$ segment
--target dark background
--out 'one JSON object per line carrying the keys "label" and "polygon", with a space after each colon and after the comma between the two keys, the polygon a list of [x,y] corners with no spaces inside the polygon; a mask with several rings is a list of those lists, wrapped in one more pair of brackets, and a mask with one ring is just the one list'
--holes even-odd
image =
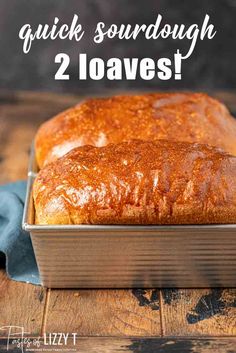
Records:
{"label": "dark background", "polygon": [[[180,1],[172,0],[65,0],[0,0],[0,44],[1,48],[0,63],[0,88],[7,90],[36,90],[81,93],[88,94],[113,90],[136,89],[194,89],[199,90],[232,89],[236,88],[236,0],[184,0]],[[158,79],[147,81],[139,79],[135,81],[95,81],[89,80],[82,82],[77,80],[78,53],[84,52],[90,57],[101,57],[105,59],[112,57],[150,57],[154,59],[161,57],[171,57],[177,47],[185,54],[189,46],[189,42],[168,40],[146,40],[141,36],[136,40],[107,40],[101,44],[95,44],[91,38],[97,22],[102,21],[107,24],[116,23],[144,24],[154,23],[158,13],[163,14],[163,23],[176,24],[183,23],[187,25],[194,23],[201,24],[207,12],[211,17],[211,21],[215,26],[217,33],[213,40],[199,41],[191,58],[184,62],[181,81],[170,80],[165,82]],[[65,40],[51,41],[52,40],[33,42],[30,54],[24,55],[22,49],[22,42],[18,37],[19,29],[26,23],[30,23],[34,29],[38,23],[52,23],[55,16],[59,17],[62,23],[70,23],[74,13],[78,14],[86,33],[81,42]],[[73,77],[68,81],[54,81],[54,75],[58,67],[54,62],[54,57],[59,52],[65,52],[71,56],[71,62],[69,72]]]}

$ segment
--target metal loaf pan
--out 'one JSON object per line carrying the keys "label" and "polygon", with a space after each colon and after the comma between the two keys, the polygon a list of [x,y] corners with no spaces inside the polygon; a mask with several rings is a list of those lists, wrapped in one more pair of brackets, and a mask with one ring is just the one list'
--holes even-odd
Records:
{"label": "metal loaf pan", "polygon": [[37,173],[37,168],[35,160],[34,149],[32,148],[29,166],[27,192],[23,220],[23,228],[30,233],[43,285],[50,288],[96,288],[169,287],[236,287],[236,224],[220,225],[147,226],[76,225],[42,226],[34,224],[34,209],[32,197],[32,186]]}

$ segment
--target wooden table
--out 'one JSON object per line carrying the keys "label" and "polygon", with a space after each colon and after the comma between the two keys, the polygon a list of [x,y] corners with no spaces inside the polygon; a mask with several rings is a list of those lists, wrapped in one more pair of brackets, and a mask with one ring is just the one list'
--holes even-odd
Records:
{"label": "wooden table", "polygon": [[[80,336],[77,348],[79,352],[116,352],[120,351],[149,353],[154,352],[236,352],[236,289],[168,289],[100,290],[55,290],[45,289],[38,286],[11,281],[6,277],[4,269],[0,269],[0,327],[7,325],[15,325],[22,326],[32,336],[41,336],[46,332],[76,332]],[[0,91],[0,183],[8,182],[26,178],[29,148],[34,135],[40,123],[56,113],[77,102],[79,98],[75,96],[60,96],[52,94],[19,92],[10,94]],[[215,95],[226,103],[232,112],[236,113],[236,92],[216,92]],[[3,338],[0,342],[0,352],[6,352],[5,341]],[[19,349],[12,349],[11,352],[19,352]],[[2,336],[6,336],[6,332],[2,331]]]}

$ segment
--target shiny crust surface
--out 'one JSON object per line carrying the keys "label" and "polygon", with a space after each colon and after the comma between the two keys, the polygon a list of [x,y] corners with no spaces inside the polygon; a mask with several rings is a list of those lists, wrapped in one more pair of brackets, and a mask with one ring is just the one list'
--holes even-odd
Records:
{"label": "shiny crust surface", "polygon": [[62,156],[73,148],[87,144],[99,147],[112,143],[118,143],[136,138],[146,140],[162,139],[203,143],[220,147],[231,154],[236,155],[236,122],[223,104],[205,94],[197,93],[157,93],[153,94],[116,96],[110,98],[90,99],[58,115],[45,123],[40,127],[36,136],[35,144],[37,161],[40,168],[44,165]]}
{"label": "shiny crust surface", "polygon": [[118,144],[111,144],[105,147],[99,148],[88,146],[76,148],[58,160],[49,164],[39,172],[33,187],[33,195],[36,213],[36,224],[195,224],[236,223],[236,158],[216,148],[205,145],[160,140],[153,142],[134,140]]}

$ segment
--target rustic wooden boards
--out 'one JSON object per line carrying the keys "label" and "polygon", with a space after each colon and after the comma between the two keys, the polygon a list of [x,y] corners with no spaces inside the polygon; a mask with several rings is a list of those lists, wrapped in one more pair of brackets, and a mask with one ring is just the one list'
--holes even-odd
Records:
{"label": "rustic wooden boards", "polygon": [[26,333],[27,332],[31,335],[39,335],[41,332],[44,313],[46,290],[42,287],[24,284],[9,280],[6,276],[5,272],[2,268],[0,271],[0,337],[6,336],[9,328],[2,329],[6,326],[23,326]]}
{"label": "rustic wooden boards", "polygon": [[[71,290],[67,291],[51,290],[49,296],[49,302],[45,324],[45,332],[50,332],[60,327],[66,332],[77,332],[81,335],[102,336],[106,335],[115,336],[122,336],[126,335],[139,336],[227,336],[236,335],[236,289],[170,289],[156,290],[135,289],[131,290]],[[64,317],[60,317],[61,312],[67,313]]]}
{"label": "rustic wooden boards", "polygon": [[[159,294],[159,290],[140,290],[135,290],[51,290],[49,296],[49,302],[45,324],[45,332],[49,332],[61,330],[67,332],[77,332],[81,335],[86,336],[160,336],[161,332]],[[59,316],[62,311],[66,315]]]}
{"label": "rustic wooden boards", "polygon": [[[178,336],[230,336],[236,334],[236,289],[188,289],[184,290],[168,289],[159,291],[155,289],[115,290],[46,290],[31,285],[9,281],[1,269],[0,276],[0,327],[6,325],[17,325],[24,326],[27,331],[36,336],[45,332],[59,331],[64,332],[76,332],[81,336],[88,336],[92,338],[84,337],[80,342],[80,352],[86,351],[86,347],[91,347],[90,352],[115,352],[121,349],[128,352],[156,352],[157,348],[166,353],[168,347],[172,347],[172,351],[184,353],[184,346],[198,352],[210,352],[214,350],[218,352],[235,352],[235,340],[231,338],[208,340],[174,338]],[[61,96],[50,94],[28,93],[12,93],[11,95],[0,92],[0,183],[26,178],[29,148],[38,125],[52,115],[77,102],[78,98],[74,96]],[[232,111],[236,111],[236,93],[228,92],[224,92],[215,94],[229,105]],[[125,339],[120,336],[154,336],[174,336],[173,339]],[[118,338],[112,339],[93,338],[90,336],[114,336]]]}
{"label": "rustic wooden boards", "polygon": [[166,289],[161,291],[162,319],[164,335],[169,336],[213,336],[236,335],[236,289]]}
{"label": "rustic wooden boards", "polygon": [[[12,325],[22,326],[31,335],[38,335],[46,332],[76,332],[81,336],[189,336],[230,336],[235,335],[236,327],[236,289],[194,289],[184,290],[180,289],[150,290],[141,289],[125,290],[46,290],[40,287],[29,285],[8,280],[2,269],[0,275],[0,327]],[[6,331],[1,331],[0,336],[4,336]]]}

